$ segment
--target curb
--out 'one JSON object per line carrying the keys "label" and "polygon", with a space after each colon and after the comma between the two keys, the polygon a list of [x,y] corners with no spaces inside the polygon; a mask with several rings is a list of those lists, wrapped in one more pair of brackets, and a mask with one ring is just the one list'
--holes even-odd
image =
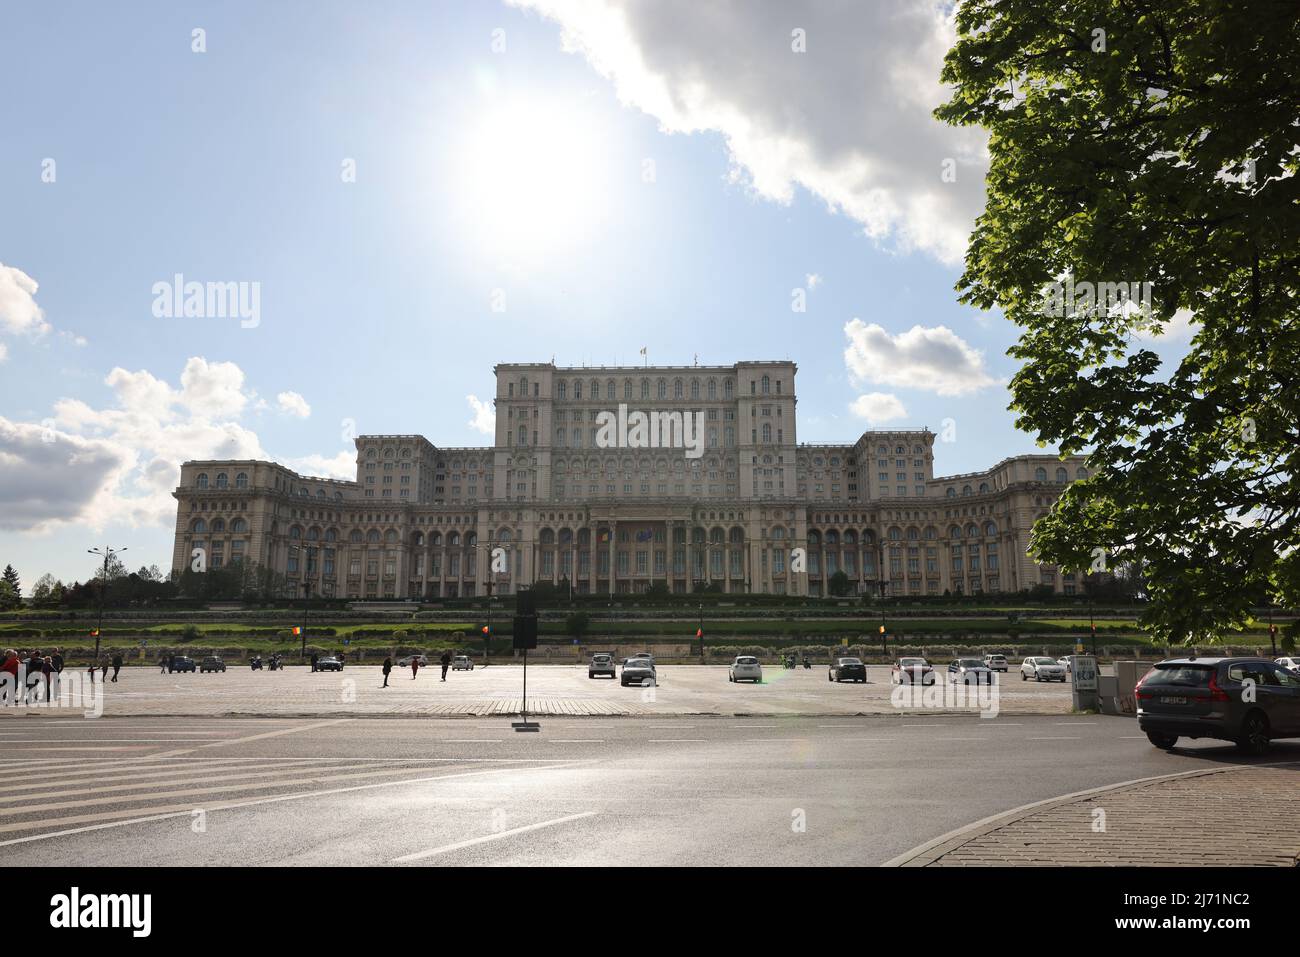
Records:
{"label": "curb", "polygon": [[948,832],[881,863],[880,867],[921,867],[928,866],[950,852],[977,838],[1014,823],[1039,811],[1051,809],[1087,798],[1112,792],[1133,789],[1157,782],[1214,775],[1265,767],[1300,767],[1300,761],[1287,761],[1245,765],[1239,764],[1145,777],[1075,792],[1026,804],[982,819]]}

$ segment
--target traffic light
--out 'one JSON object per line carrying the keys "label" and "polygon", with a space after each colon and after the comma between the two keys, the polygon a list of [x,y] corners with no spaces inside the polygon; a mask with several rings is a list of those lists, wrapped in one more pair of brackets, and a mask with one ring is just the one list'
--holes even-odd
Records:
{"label": "traffic light", "polygon": [[886,633],[886,626],[882,624],[882,625],[879,626],[879,631],[882,636]]}

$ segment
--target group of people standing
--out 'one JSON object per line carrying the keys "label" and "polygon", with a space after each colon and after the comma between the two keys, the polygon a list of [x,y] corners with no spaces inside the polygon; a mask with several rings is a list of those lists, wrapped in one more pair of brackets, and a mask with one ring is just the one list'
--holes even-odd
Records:
{"label": "group of people standing", "polygon": [[[0,664],[0,673],[8,674],[11,678],[0,686],[0,704],[17,705],[23,697],[31,701],[34,693],[39,695],[38,684],[43,685],[45,701],[51,701],[58,683],[58,677],[65,669],[65,659],[60,649],[56,647],[47,655],[38,650],[24,650],[6,649]],[[102,671],[102,679],[107,682],[110,660],[101,659],[97,661],[92,660],[88,667],[89,677],[93,683],[97,669]],[[114,653],[111,658],[113,673],[111,680],[116,683],[123,661],[121,653]],[[20,670],[24,672],[23,681],[26,685],[24,696],[17,694],[20,678]]]}
{"label": "group of people standing", "polygon": [[[445,682],[452,660],[450,652],[444,652],[439,659],[442,673],[441,680]],[[394,666],[391,656],[387,656],[383,662],[382,669],[384,680],[382,687],[388,687],[389,678]],[[416,679],[421,664],[422,656],[417,654],[410,657],[410,665],[412,672],[412,680]]]}

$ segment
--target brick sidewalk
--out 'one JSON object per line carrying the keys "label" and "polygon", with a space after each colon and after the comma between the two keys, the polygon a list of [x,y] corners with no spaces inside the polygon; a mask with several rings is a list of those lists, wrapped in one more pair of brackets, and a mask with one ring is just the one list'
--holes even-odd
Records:
{"label": "brick sidewalk", "polygon": [[963,831],[899,864],[906,866],[1296,866],[1300,861],[1300,835],[1292,825],[1300,783],[1300,768],[1293,764],[1285,767],[1223,767],[1107,789],[1046,802],[1004,816]]}

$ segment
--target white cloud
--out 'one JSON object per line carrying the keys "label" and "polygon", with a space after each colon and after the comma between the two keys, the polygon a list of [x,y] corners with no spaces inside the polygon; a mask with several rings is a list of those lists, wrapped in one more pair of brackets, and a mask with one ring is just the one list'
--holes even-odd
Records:
{"label": "white cloud", "polygon": [[1194,335],[1198,331],[1192,322],[1194,313],[1191,309],[1182,308],[1175,311],[1173,315],[1164,324],[1159,334],[1146,330],[1139,330],[1134,333],[1134,338],[1148,343],[1171,342],[1181,343],[1190,341]]}
{"label": "white cloud", "polygon": [[342,451],[331,457],[316,454],[283,460],[283,464],[301,474],[306,475],[332,478],[352,481],[356,479],[357,470],[356,455],[354,451]]}
{"label": "white cloud", "polygon": [[946,396],[963,395],[997,383],[986,371],[982,354],[945,326],[927,327],[917,325],[894,337],[878,324],[866,324],[855,318],[844,326],[849,343],[845,351],[846,364],[855,382],[872,382],[894,387],[920,389]]}
{"label": "white cloud", "polygon": [[491,403],[482,401],[473,395],[467,395],[466,399],[474,414],[467,424],[472,428],[487,436],[495,433],[495,413]]}
{"label": "white cloud", "polygon": [[[948,127],[932,117],[931,111],[948,97],[939,77],[942,59],[955,36],[947,5],[930,0],[852,3],[811,0],[758,4],[745,0],[714,0],[703,10],[697,0],[579,0],[509,0],[559,23],[563,49],[581,54],[614,85],[620,100],[655,117],[665,133],[721,132],[733,163],[733,178],[767,199],[788,204],[798,185],[862,224],[866,234],[904,250],[921,249],[952,265],[961,261],[973,222],[983,205],[987,137],[978,129]],[[792,29],[805,30],[807,52],[792,51]],[[955,163],[956,182],[943,182],[944,163]]]}
{"label": "white cloud", "polygon": [[84,347],[88,345],[88,340],[83,336],[63,330],[58,333],[60,338],[73,344],[78,347]]}
{"label": "white cloud", "polygon": [[311,408],[304,398],[299,393],[292,391],[287,391],[277,394],[277,406],[282,413],[304,419],[308,418],[311,413]]}
{"label": "white cloud", "polygon": [[[238,365],[192,357],[185,363],[177,387],[145,370],[113,369],[104,380],[114,394],[111,405],[98,409],[77,398],[62,398],[54,404],[53,416],[39,424],[0,421],[0,528],[42,532],[64,524],[80,524],[97,530],[109,523],[169,527],[175,520],[176,503],[172,496],[183,461],[194,459],[272,459],[255,434],[238,420],[257,401]],[[355,479],[355,452],[341,452],[332,457],[313,455],[282,461],[299,472]]]}
{"label": "white cloud", "polygon": [[823,281],[821,276],[816,273],[811,273],[806,275],[806,285],[809,290],[816,289]]}
{"label": "white cloud", "polygon": [[133,460],[129,451],[111,442],[83,438],[43,425],[16,422],[0,417],[0,529],[7,531],[39,529],[51,524],[89,515],[97,502],[102,501],[130,468]]}
{"label": "white cloud", "polygon": [[0,331],[16,334],[44,334],[51,328],[44,318],[44,311],[36,304],[35,297],[39,284],[22,270],[0,263]]}
{"label": "white cloud", "polygon": [[8,348],[6,344],[0,342],[0,362],[4,362],[7,358],[8,352]]}
{"label": "white cloud", "polygon": [[872,426],[904,418],[908,415],[902,402],[893,394],[874,392],[859,396],[850,406],[852,413],[866,420]]}

